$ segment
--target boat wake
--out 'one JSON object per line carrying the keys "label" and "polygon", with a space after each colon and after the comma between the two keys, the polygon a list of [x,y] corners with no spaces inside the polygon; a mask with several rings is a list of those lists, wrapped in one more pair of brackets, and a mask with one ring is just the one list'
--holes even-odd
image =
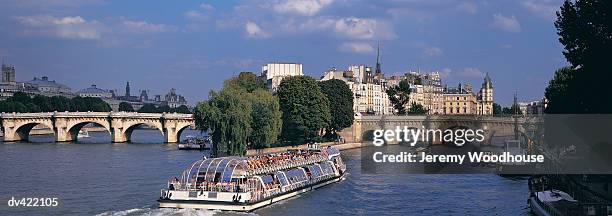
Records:
{"label": "boat wake", "polygon": [[142,215],[153,216],[211,216],[222,212],[220,211],[209,210],[199,209],[166,209],[168,208],[161,209],[153,208],[155,209],[147,208],[142,208],[138,209],[133,209],[118,211],[110,211],[99,214],[95,216],[138,216]]}

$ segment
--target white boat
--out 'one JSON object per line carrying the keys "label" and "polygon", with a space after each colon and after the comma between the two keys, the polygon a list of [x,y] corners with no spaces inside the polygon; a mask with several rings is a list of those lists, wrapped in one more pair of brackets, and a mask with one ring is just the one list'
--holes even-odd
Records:
{"label": "white boat", "polygon": [[182,142],[178,144],[178,149],[181,150],[201,150],[210,149],[209,145],[211,143],[209,138],[200,138],[193,136],[187,136],[187,138]]}
{"label": "white boat", "polygon": [[536,192],[529,198],[528,203],[532,212],[536,215],[541,216],[566,215],[578,215],[580,211],[577,207],[578,205],[578,201],[568,194],[562,191],[554,189],[549,190],[541,191]]}
{"label": "white boat", "polygon": [[187,208],[244,211],[248,212],[271,204],[324,186],[341,180],[346,171],[346,167],[341,158],[338,150],[329,146],[329,148],[296,150],[267,155],[248,157],[227,157],[204,159],[194,162],[183,172],[180,178],[175,178],[168,182],[168,189],[162,189],[158,200],[160,208]]}
{"label": "white boat", "polygon": [[89,134],[88,131],[80,130],[78,133],[77,138],[87,138],[91,136]]}

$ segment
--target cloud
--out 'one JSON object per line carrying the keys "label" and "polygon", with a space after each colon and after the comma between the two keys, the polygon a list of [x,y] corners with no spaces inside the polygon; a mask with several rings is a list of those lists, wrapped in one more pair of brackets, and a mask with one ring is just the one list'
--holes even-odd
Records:
{"label": "cloud", "polygon": [[478,69],[479,68],[470,67],[466,67],[458,73],[457,74],[458,76],[469,77],[483,77],[484,75],[485,74]]}
{"label": "cloud", "polygon": [[314,32],[332,32],[341,37],[351,39],[361,39],[365,40],[374,39],[392,39],[397,37],[391,25],[385,21],[367,18],[347,17],[340,18],[338,17],[318,17],[316,18],[308,19],[304,21],[292,20],[287,20],[281,25],[281,29],[287,32],[293,33]]}
{"label": "cloud", "polygon": [[443,52],[441,48],[424,43],[417,43],[415,46],[418,48],[422,49],[423,53],[428,56],[440,56]]}
{"label": "cloud", "polygon": [[430,56],[438,56],[442,54],[442,50],[440,48],[433,46],[429,46],[431,47],[425,47],[424,50],[425,54],[429,55]]}
{"label": "cloud", "polygon": [[457,8],[460,10],[465,12],[469,14],[476,14],[477,12],[477,5],[475,3],[471,2],[463,2],[459,4]]}
{"label": "cloud", "polygon": [[334,1],[330,0],[286,0],[273,5],[272,7],[276,12],[285,14],[290,13],[294,14],[296,13],[302,15],[311,16],[316,14],[322,9],[326,6],[331,4]]}
{"label": "cloud", "polygon": [[441,78],[445,78],[449,77],[452,71],[450,68],[444,68],[440,70],[439,73],[439,74]]}
{"label": "cloud", "polygon": [[520,2],[520,4],[529,11],[537,16],[541,17],[548,20],[555,20],[556,18],[556,12],[559,8],[558,2],[554,2],[550,0],[524,0]]}
{"label": "cloud", "polygon": [[145,21],[141,21],[123,20],[122,24],[129,32],[140,33],[156,33],[169,32],[173,32],[177,30],[177,27],[163,24],[157,24],[149,23]]}
{"label": "cloud", "polygon": [[366,54],[372,53],[375,51],[374,47],[369,44],[370,43],[356,42],[348,42],[341,44],[339,48],[340,51],[353,53]]}
{"label": "cloud", "polygon": [[498,13],[493,15],[493,26],[502,30],[515,33],[521,32],[521,28],[520,24],[514,15],[513,15],[509,17],[503,16],[504,15]]}
{"label": "cloud", "polygon": [[270,33],[266,32],[260,28],[257,24],[251,21],[247,21],[245,24],[245,29],[248,37],[257,38],[266,38],[270,36]]}
{"label": "cloud", "polygon": [[48,16],[18,16],[14,18],[17,22],[25,27],[24,32],[26,34],[40,35],[68,39],[100,39],[104,26],[96,20],[88,21],[80,16],[55,17],[46,15]]}
{"label": "cloud", "polygon": [[210,11],[214,10],[214,7],[212,5],[204,3],[203,3],[199,5],[199,9],[200,7],[201,9],[206,11]]}

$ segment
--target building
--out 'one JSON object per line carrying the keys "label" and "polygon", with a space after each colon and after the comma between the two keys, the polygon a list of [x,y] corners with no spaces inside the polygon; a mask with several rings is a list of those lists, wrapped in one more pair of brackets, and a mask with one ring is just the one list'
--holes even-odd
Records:
{"label": "building", "polygon": [[[408,82],[411,86],[412,90],[410,96],[410,100],[406,108],[409,109],[412,105],[414,103],[422,105],[427,110],[430,115],[443,113],[443,88],[441,84],[441,80],[440,76],[438,72],[433,72],[429,74],[419,74],[421,73],[410,71],[412,72],[407,73],[405,77]],[[394,78],[393,84],[396,85],[402,80],[397,81],[397,78]]]}
{"label": "building", "polygon": [[95,97],[105,99],[109,99],[113,97],[113,93],[110,91],[98,88],[95,84],[92,84],[90,87],[77,91],[76,94],[81,97]]}
{"label": "building", "polygon": [[5,100],[5,99],[10,97],[16,92],[20,91],[19,87],[15,81],[15,67],[11,65],[7,65],[3,63],[2,63],[1,67],[2,77],[2,81],[0,84],[0,100]]}
{"label": "building", "polygon": [[493,115],[493,110],[492,106],[493,102],[493,88],[491,79],[487,73],[481,88],[478,94],[474,94],[471,85],[467,84],[462,85],[460,83],[457,88],[453,88],[445,87],[443,94],[444,105],[443,110],[445,115],[454,115],[458,114],[463,115]]}
{"label": "building", "polygon": [[283,79],[287,77],[294,76],[303,76],[302,64],[296,63],[269,63],[262,66],[262,70],[261,75],[266,78],[267,82],[268,89],[275,92]]}
{"label": "building", "polygon": [[517,103],[522,114],[525,115],[543,115],[546,107],[547,107],[546,99],[544,98],[542,99],[537,101],[525,102],[521,102]]}
{"label": "building", "polygon": [[325,72],[321,79],[323,81],[333,79],[338,79],[343,81],[346,83],[353,93],[353,111],[357,113],[373,115],[392,115],[394,110],[390,102],[386,92],[388,85],[387,81],[382,73],[379,55],[377,55],[376,69],[373,74],[371,67],[364,65],[351,65],[344,71],[338,71],[335,67]]}
{"label": "building", "polygon": [[186,100],[183,96],[176,93],[176,89],[173,88],[165,95],[164,100],[165,105],[169,106],[171,108],[176,108],[184,105],[186,106],[187,105],[187,101]]}
{"label": "building", "polygon": [[3,63],[2,64],[2,83],[11,84],[16,84],[15,75],[15,67],[12,65],[7,65]]}
{"label": "building", "polygon": [[66,85],[59,83],[54,80],[49,80],[47,76],[43,76],[40,78],[34,77],[32,80],[24,82],[22,86],[22,91],[23,89],[26,93],[35,94],[39,94],[47,96],[60,96],[73,97],[74,95],[71,90],[71,88]]}

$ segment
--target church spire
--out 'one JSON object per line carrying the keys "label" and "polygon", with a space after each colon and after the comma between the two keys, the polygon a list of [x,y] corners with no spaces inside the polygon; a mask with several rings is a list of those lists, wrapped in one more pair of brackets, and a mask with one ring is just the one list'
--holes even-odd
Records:
{"label": "church spire", "polygon": [[380,55],[380,43],[379,41],[377,45],[377,49],[376,66],[376,71],[375,69],[376,74],[380,74],[381,72]]}

